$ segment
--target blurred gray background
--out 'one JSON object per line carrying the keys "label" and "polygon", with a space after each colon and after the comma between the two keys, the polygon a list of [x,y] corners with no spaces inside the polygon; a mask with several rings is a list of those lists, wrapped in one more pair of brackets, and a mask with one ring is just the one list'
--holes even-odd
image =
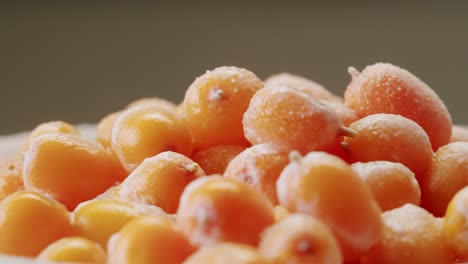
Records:
{"label": "blurred gray background", "polygon": [[300,1],[234,1],[221,3],[217,1],[157,2],[98,2],[94,1],[58,2],[36,1],[32,4],[0,4],[0,135],[30,129],[42,121],[63,120],[73,123],[96,122],[107,113],[118,110],[132,100],[146,96],[160,96],[179,103],[183,98],[184,92],[197,75],[221,65],[233,65],[247,68],[262,78],[274,73],[286,71],[309,77],[341,95],[349,81],[347,67],[351,65],[361,69],[366,65],[381,61],[390,62],[410,70],[433,88],[446,103],[455,122],[468,124],[468,77],[467,73],[468,51],[468,1],[456,3],[440,3],[396,1],[380,5],[371,1],[338,1],[323,3]]}

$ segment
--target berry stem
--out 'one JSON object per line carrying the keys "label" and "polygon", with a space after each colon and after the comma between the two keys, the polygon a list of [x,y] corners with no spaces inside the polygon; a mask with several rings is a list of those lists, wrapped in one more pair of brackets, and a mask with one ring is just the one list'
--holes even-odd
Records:
{"label": "berry stem", "polygon": [[303,156],[296,150],[294,150],[289,153],[288,157],[291,163],[292,162],[299,162]]}
{"label": "berry stem", "polygon": [[358,132],[356,130],[343,126],[341,126],[340,129],[340,135],[343,136],[349,137],[353,137],[357,136]]}

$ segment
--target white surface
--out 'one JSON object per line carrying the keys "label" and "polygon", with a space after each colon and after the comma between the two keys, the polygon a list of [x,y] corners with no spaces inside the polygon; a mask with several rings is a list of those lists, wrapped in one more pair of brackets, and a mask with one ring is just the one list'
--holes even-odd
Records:
{"label": "white surface", "polygon": [[[9,156],[17,153],[26,140],[30,132],[22,132],[16,134],[0,136],[0,158]],[[94,140],[96,136],[95,125],[93,124],[81,124],[76,126],[79,130],[81,134],[84,138],[92,139]]]}

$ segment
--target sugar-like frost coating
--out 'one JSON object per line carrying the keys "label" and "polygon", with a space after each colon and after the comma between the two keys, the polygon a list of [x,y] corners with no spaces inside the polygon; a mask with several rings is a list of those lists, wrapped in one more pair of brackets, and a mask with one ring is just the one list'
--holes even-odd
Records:
{"label": "sugar-like frost coating", "polygon": [[339,118],[333,110],[321,102],[293,89],[279,86],[270,86],[262,89],[254,95],[247,110],[244,115],[243,121],[245,136],[252,144],[269,143],[291,150],[297,150],[303,153],[315,150],[323,150],[332,145],[334,141],[338,138],[340,131],[341,123]]}
{"label": "sugar-like frost coating", "polygon": [[353,68],[350,72],[352,79],[344,94],[345,104],[352,109],[355,110],[359,117],[380,113],[396,114],[404,116],[418,123],[427,133],[431,141],[434,150],[448,143],[451,135],[452,121],[450,114],[442,101],[434,91],[430,87],[415,76],[406,70],[388,63],[376,63],[376,64],[368,66],[360,73]]}

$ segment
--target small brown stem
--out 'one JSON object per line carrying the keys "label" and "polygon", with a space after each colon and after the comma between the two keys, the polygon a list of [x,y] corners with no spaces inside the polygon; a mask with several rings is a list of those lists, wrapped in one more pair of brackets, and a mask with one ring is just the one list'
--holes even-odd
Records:
{"label": "small brown stem", "polygon": [[224,94],[223,90],[222,90],[218,88],[212,88],[209,95],[209,100],[214,101],[219,101],[223,99]]}
{"label": "small brown stem", "polygon": [[346,150],[348,150],[348,143],[343,141],[339,143],[342,148]]}
{"label": "small brown stem", "polygon": [[203,226],[204,226],[210,223],[212,219],[212,217],[211,215],[206,209],[202,208],[197,213],[197,221]]}
{"label": "small brown stem", "polygon": [[343,126],[341,126],[339,131],[341,136],[352,137],[353,137],[357,136],[358,132],[356,130]]}
{"label": "small brown stem", "polygon": [[356,78],[360,73],[355,67],[349,66],[348,68],[348,72],[351,76],[352,78]]}
{"label": "small brown stem", "polygon": [[199,165],[197,163],[193,163],[191,164],[190,164],[186,166],[185,167],[187,171],[187,172],[192,173],[194,173],[201,169]]}
{"label": "small brown stem", "polygon": [[296,246],[297,251],[302,254],[309,254],[313,252],[313,249],[311,243],[308,239],[304,238],[299,240]]}
{"label": "small brown stem", "polygon": [[303,156],[296,150],[294,150],[289,153],[288,157],[291,163],[292,162],[299,162]]}

